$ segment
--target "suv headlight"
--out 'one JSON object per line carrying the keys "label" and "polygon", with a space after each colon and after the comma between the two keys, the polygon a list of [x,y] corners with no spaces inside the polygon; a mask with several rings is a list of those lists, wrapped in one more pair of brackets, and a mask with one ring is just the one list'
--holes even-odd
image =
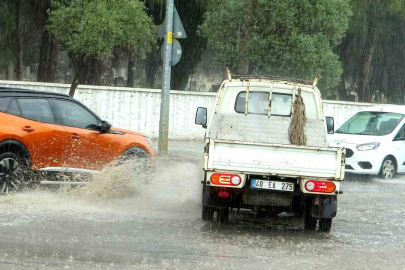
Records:
{"label": "suv headlight", "polygon": [[356,147],[358,151],[363,151],[374,150],[378,148],[380,144],[381,143],[374,142],[376,143],[371,143],[359,145]]}

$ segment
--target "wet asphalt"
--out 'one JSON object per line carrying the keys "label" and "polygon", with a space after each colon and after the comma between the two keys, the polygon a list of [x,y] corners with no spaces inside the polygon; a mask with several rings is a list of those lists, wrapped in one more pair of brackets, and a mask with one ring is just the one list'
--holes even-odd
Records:
{"label": "wet asphalt", "polygon": [[0,269],[405,269],[405,176],[398,176],[394,179],[386,181],[371,177],[367,178],[348,176],[343,183],[344,194],[338,197],[338,213],[330,233],[311,232],[303,230],[303,219],[285,214],[271,219],[258,219],[251,211],[232,212],[229,224],[208,223],[201,221],[201,177],[202,145],[201,141],[179,142],[172,141],[170,147],[170,155],[157,159],[157,170],[146,175],[115,171],[105,173],[105,178],[97,179],[98,185],[88,186],[87,190],[41,187],[37,189],[0,197]]}

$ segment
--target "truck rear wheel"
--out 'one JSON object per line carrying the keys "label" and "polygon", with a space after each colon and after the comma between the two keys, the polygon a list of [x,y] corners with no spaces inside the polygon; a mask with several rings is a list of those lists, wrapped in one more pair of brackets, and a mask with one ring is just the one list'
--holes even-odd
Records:
{"label": "truck rear wheel", "polygon": [[332,224],[332,218],[323,218],[319,219],[319,231],[325,232],[329,232],[331,230]]}
{"label": "truck rear wheel", "polygon": [[315,230],[316,228],[317,222],[317,218],[315,218],[311,215],[310,211],[310,207],[312,202],[312,200],[310,200],[306,203],[304,211],[304,229],[309,230]]}
{"label": "truck rear wheel", "polygon": [[214,209],[210,207],[204,206],[203,204],[202,209],[202,220],[207,221],[212,221],[213,219]]}
{"label": "truck rear wheel", "polygon": [[227,223],[229,219],[229,208],[224,208],[226,209],[217,209],[217,219],[218,223],[223,224],[223,223]]}

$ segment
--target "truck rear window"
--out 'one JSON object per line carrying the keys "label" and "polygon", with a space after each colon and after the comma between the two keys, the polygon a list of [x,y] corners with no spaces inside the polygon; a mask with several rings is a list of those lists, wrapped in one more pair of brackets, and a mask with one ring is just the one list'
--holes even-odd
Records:
{"label": "truck rear window", "polygon": [[[249,114],[263,114],[267,115],[269,107],[269,92],[249,92],[248,111]],[[271,115],[284,116],[291,116],[292,94],[288,94],[274,93],[274,91],[272,95],[271,106]],[[235,111],[239,113],[245,113],[246,91],[241,91],[238,95],[236,99],[235,107]]]}

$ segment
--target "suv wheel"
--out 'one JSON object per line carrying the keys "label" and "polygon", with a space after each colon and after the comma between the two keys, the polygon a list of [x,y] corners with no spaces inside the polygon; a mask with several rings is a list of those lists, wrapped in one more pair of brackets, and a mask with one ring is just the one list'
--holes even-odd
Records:
{"label": "suv wheel", "polygon": [[11,152],[7,152],[0,155],[0,194],[8,194],[14,191],[20,190],[25,182],[24,179],[27,169],[26,162],[21,158],[15,154]]}
{"label": "suv wheel", "polygon": [[120,158],[119,163],[120,164],[128,162],[132,162],[136,163],[133,165],[138,165],[142,168],[143,167],[147,168],[149,164],[150,161],[149,156],[146,151],[141,148],[137,147],[130,147],[122,154]]}

